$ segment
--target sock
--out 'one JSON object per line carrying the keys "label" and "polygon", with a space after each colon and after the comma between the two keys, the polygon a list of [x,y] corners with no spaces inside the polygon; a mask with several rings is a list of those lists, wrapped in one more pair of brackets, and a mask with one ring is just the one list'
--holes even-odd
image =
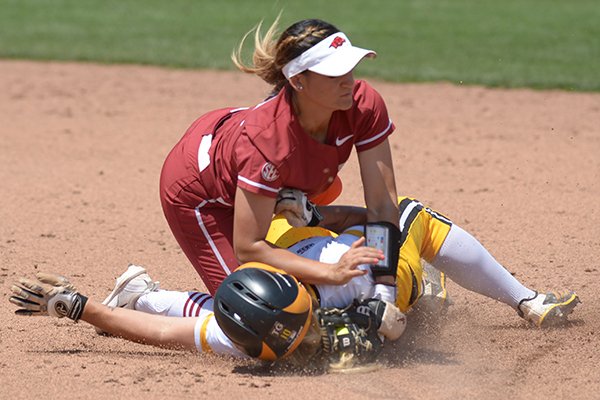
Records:
{"label": "sock", "polygon": [[178,317],[195,317],[199,316],[202,309],[207,309],[212,312],[213,299],[208,293],[194,292],[182,292],[174,291],[160,290],[151,292],[141,296],[136,302],[135,309],[147,313]]}
{"label": "sock", "polygon": [[524,286],[501,265],[494,258],[473,236],[456,225],[453,225],[437,256],[431,264],[436,268],[445,273],[451,279],[462,287],[507,304],[516,309],[520,301],[525,298],[530,298],[536,295],[534,291]]}

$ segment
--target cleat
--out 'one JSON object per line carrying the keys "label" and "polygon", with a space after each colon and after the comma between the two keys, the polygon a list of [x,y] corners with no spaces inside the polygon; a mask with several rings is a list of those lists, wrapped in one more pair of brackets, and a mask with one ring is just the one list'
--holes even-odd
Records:
{"label": "cleat", "polygon": [[580,302],[578,297],[575,292],[569,291],[567,292],[551,292],[544,294],[537,293],[533,298],[521,300],[517,308],[518,314],[527,321],[539,327],[545,327],[563,324],[567,321],[567,317]]}
{"label": "cleat", "polygon": [[438,315],[444,314],[452,303],[448,296],[446,285],[446,275],[424,260],[422,258],[421,262],[423,269],[422,293],[416,304],[418,309],[425,314]]}
{"label": "cleat", "polygon": [[123,274],[117,278],[115,287],[106,299],[101,304],[114,308],[124,308],[135,309],[135,304],[142,295],[159,289],[159,282],[154,282],[147,273],[145,268],[131,264]]}
{"label": "cleat", "polygon": [[450,303],[448,296],[446,285],[446,277],[444,273],[438,270],[424,260],[421,260],[423,268],[423,290],[421,299],[425,298],[434,299],[441,304],[443,304],[447,301]]}
{"label": "cleat", "polygon": [[[102,303],[102,304],[112,308],[122,308],[135,309],[135,305],[138,299],[143,295],[159,289],[159,282],[153,281],[147,273],[145,268],[131,264],[125,272],[116,279],[116,284],[114,289]],[[106,333],[96,326],[96,331],[99,335]]]}

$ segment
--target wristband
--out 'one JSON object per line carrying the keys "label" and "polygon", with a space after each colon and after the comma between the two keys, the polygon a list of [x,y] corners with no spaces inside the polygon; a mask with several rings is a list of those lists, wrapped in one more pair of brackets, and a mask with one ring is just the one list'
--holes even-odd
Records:
{"label": "wristband", "polygon": [[69,312],[68,318],[69,318],[76,322],[80,319],[83,313],[86,303],[87,305],[88,298],[85,296],[81,295],[77,293],[70,314]]}
{"label": "wristband", "polygon": [[384,259],[379,261],[375,264],[370,265],[374,277],[383,276],[392,276],[395,282],[398,265],[401,232],[395,225],[386,221],[366,223],[365,230],[366,246],[376,248],[382,251],[384,255]]}
{"label": "wristband", "polygon": [[374,292],[373,297],[390,303],[394,304],[396,300],[396,286],[393,286],[382,284],[375,283],[374,288]]}
{"label": "wristband", "polygon": [[66,317],[76,322],[80,319],[88,299],[87,297],[75,292],[67,292],[67,293],[56,295],[48,304],[49,310],[49,314],[59,318]]}

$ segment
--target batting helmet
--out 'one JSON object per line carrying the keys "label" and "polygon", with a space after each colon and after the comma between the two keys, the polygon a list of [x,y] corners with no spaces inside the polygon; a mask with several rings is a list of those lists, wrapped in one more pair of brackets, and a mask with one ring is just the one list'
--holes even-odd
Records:
{"label": "batting helmet", "polygon": [[241,266],[221,283],[214,297],[214,311],[217,322],[229,339],[250,356],[264,360],[273,361],[284,357],[293,352],[302,341],[310,325],[312,314],[312,299],[304,287],[292,276],[279,269],[257,262],[250,262]]}

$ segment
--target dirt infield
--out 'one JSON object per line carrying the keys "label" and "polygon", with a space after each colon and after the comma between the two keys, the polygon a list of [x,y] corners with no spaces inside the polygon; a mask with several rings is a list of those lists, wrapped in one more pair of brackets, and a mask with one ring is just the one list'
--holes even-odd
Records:
{"label": "dirt infield", "polygon": [[[68,274],[84,294],[100,300],[112,289],[113,281],[130,262],[145,265],[162,287],[177,290],[204,287],[171,236],[158,201],[158,179],[163,158],[193,120],[208,109],[257,103],[268,91],[259,79],[236,73],[169,70],[150,67],[4,61],[0,63],[0,269],[0,399],[76,397],[80,398],[220,398],[353,399],[390,398],[416,399],[597,398],[600,391],[600,306],[597,298],[600,264],[600,95],[552,91],[498,90],[442,84],[395,85],[370,81],[384,96],[397,129],[392,139],[399,193],[414,196],[443,212],[474,235],[519,279],[534,289],[573,288],[584,302],[575,311],[568,327],[541,331],[529,328],[510,308],[449,284],[454,303],[442,324],[422,323],[384,355],[385,366],[377,371],[350,375],[308,373],[143,346],[108,337],[97,337],[89,324],[43,318],[17,318],[7,300],[12,281],[40,270]],[[363,204],[356,160],[352,158],[341,174],[345,189],[337,203]]]}

